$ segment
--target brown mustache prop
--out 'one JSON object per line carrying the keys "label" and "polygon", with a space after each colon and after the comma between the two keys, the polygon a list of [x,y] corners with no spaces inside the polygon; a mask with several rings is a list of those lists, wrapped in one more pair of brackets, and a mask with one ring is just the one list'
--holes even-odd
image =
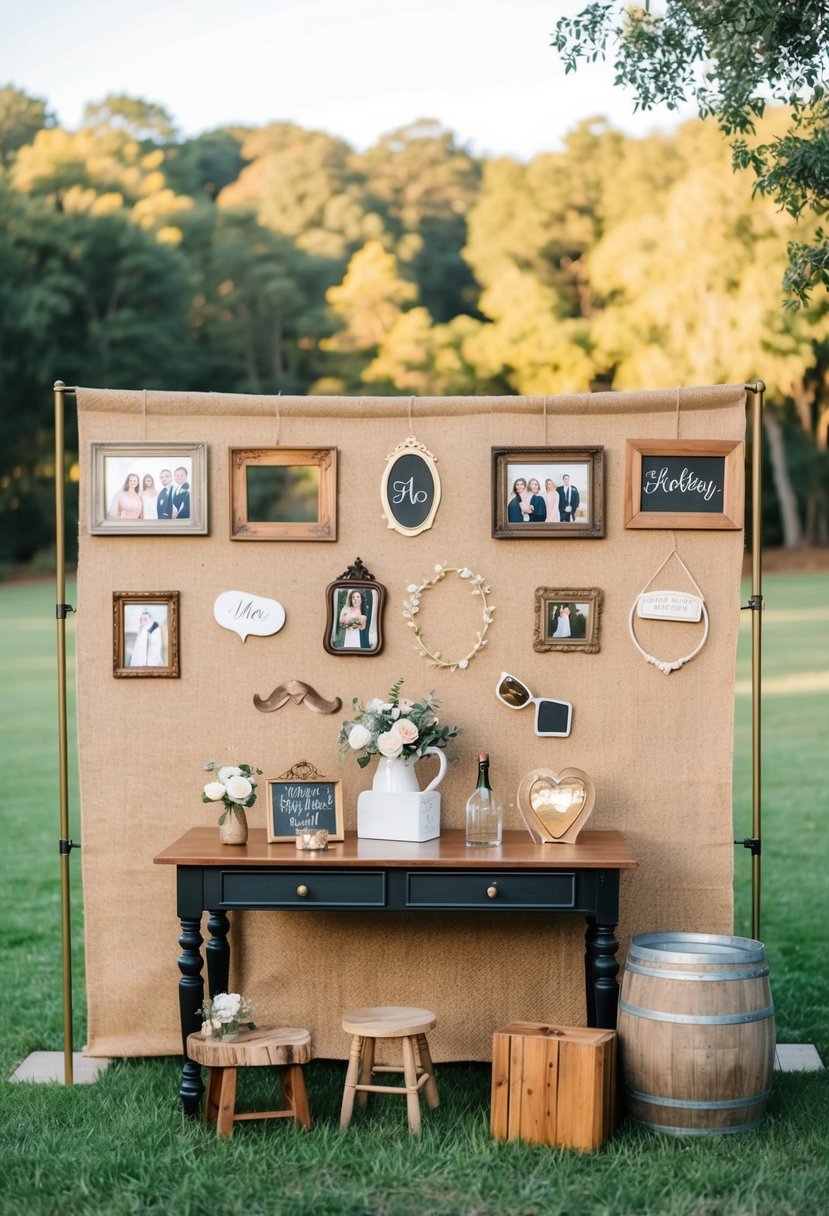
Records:
{"label": "brown mustache prop", "polygon": [[322,714],[335,714],[343,705],[339,696],[331,700],[325,700],[311,685],[299,680],[289,680],[275,688],[268,698],[264,699],[255,693],[253,700],[255,708],[261,712],[272,712],[281,708],[290,700],[297,704],[305,703],[306,707],[314,712]]}

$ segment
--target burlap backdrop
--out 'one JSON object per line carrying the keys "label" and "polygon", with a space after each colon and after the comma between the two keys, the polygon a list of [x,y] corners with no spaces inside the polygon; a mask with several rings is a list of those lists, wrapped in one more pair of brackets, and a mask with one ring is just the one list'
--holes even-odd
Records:
{"label": "burlap backdrop", "polygon": [[[521,828],[514,795],[522,775],[535,766],[580,766],[594,779],[598,799],[590,827],[625,831],[641,868],[623,877],[620,940],[646,930],[732,931],[731,769],[733,688],[743,534],[717,531],[678,532],[678,549],[704,592],[711,619],[709,642],[691,665],[667,677],[641,659],[627,635],[629,606],[673,545],[670,531],[626,531],[621,522],[626,438],[675,438],[677,391],[546,398],[389,399],[257,397],[79,389],[81,517],[77,632],[79,733],[90,1055],[121,1056],[179,1052],[175,870],[152,865],[152,857],[191,826],[215,823],[215,811],[200,801],[204,761],[251,761],[273,778],[303,758],[344,781],[347,830],[355,830],[356,794],[370,783],[371,771],[339,763],[336,738],[343,715],[320,717],[293,703],[270,715],[255,711],[252,698],[293,677],[308,681],[326,697],[381,696],[400,675],[410,696],[437,689],[444,719],[464,727],[443,790],[443,826],[461,827],[480,749],[491,752],[493,784],[506,803],[506,827]],[[447,915],[251,912],[233,918],[231,986],[253,998],[260,1023],[296,1023],[311,1027],[317,1055],[339,1057],[348,1051],[339,1013],[350,1006],[376,1003],[423,1004],[439,1012],[432,1050],[438,1059],[489,1059],[492,1030],[517,1018],[584,1024],[583,923],[578,917]],[[209,536],[89,536],[90,441],[208,441]],[[490,534],[490,446],[599,444],[605,448],[606,534],[603,540],[494,541]],[[290,446],[336,445],[339,451],[339,530],[337,543],[230,542],[227,448],[278,443]],[[407,583],[427,577],[437,561],[468,566],[491,582],[496,610],[488,647],[463,672],[434,671],[416,651],[400,610]],[[112,673],[112,592],[180,590],[181,679],[115,679]],[[325,589],[359,555],[388,591],[384,652],[376,657],[329,656],[324,650]],[[433,528],[412,539],[386,529],[378,493],[386,456],[412,429],[437,456],[444,496]],[[538,585],[602,588],[601,652],[537,654],[533,649],[534,590]],[[681,438],[743,439],[745,396],[743,385],[682,390],[678,428]],[[447,655],[465,653],[480,622],[479,609],[459,579],[423,596],[424,635]],[[213,600],[229,588],[275,597],[286,607],[287,625],[274,637],[242,640],[213,621]],[[523,678],[536,694],[572,700],[575,724],[569,739],[538,739],[529,712],[508,711],[492,695],[501,669]],[[641,628],[643,645],[672,659],[693,650],[700,626],[660,623]],[[690,590],[681,569],[672,562],[655,586]],[[253,827],[265,823],[261,802],[248,815]]]}

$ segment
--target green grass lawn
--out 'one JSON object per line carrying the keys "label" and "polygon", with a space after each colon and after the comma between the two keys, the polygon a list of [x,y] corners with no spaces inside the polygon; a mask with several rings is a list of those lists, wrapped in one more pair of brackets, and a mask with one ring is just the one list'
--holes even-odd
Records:
{"label": "green grass lawn", "polygon": [[[62,1034],[53,587],[42,585],[0,587],[0,683],[4,692],[0,763],[6,789],[0,805],[4,906],[0,968],[3,1002],[0,1066],[0,1214],[134,1214],[328,1216],[499,1215],[778,1216],[824,1212],[829,1198],[829,1082],[826,1074],[779,1074],[762,1129],[745,1135],[675,1140],[625,1123],[601,1152],[586,1155],[491,1140],[488,1133],[489,1066],[446,1065],[439,1069],[442,1107],[426,1114],[419,1142],[407,1135],[404,1102],[381,1101],[343,1137],[337,1129],[344,1065],[317,1060],[308,1067],[309,1095],[316,1125],[308,1134],[283,1123],[245,1124],[224,1144],[202,1125],[183,1119],[177,1098],[179,1063],[174,1059],[118,1061],[94,1086],[10,1085],[4,1080],[32,1049],[61,1050]],[[767,577],[764,640],[763,856],[762,933],[770,959],[779,1041],[813,1043],[829,1059],[829,971],[825,914],[829,803],[829,575]],[[750,697],[737,691],[735,776],[735,838],[750,836]],[[76,1047],[84,1042],[80,857],[72,856]],[[736,934],[750,934],[749,853],[736,848]],[[241,1100],[267,1106],[266,1078],[253,1070],[241,1075]],[[738,662],[738,689],[750,676],[747,621]],[[81,838],[74,794],[70,835]]]}

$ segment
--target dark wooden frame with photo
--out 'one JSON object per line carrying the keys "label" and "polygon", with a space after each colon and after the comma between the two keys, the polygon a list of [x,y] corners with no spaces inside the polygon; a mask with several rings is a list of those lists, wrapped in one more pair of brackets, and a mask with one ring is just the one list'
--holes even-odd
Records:
{"label": "dark wooden frame with photo", "polygon": [[[91,442],[91,489],[89,534],[94,535],[157,535],[161,536],[202,535],[208,532],[207,442],[182,441],[146,442],[97,442]],[[113,476],[116,461],[119,466],[117,482],[126,469],[125,477],[136,476],[141,484],[150,464],[157,470],[160,465],[167,465],[172,471],[182,466],[189,474],[185,485],[188,491],[186,519],[166,517],[153,519],[113,517],[112,508],[115,501],[111,496],[115,491]],[[133,463],[140,466],[134,470],[128,467]]]}
{"label": "dark wooden frame with photo", "polygon": [[[270,447],[266,448],[229,448],[228,455],[230,507],[230,539],[240,541],[337,541],[337,447]],[[314,469],[316,481],[316,508],[313,518],[303,519],[277,518],[251,518],[248,471],[280,470]],[[277,473],[274,485],[274,498],[278,499],[284,488]]]}
{"label": "dark wooden frame with photo", "polygon": [[[596,653],[600,651],[599,638],[603,594],[599,588],[562,589],[547,587],[538,587],[535,592],[535,626],[533,647],[538,653],[550,651]],[[575,618],[584,617],[584,634],[581,636],[580,621],[577,634],[562,638],[553,637],[554,628],[550,612],[557,605],[571,605],[571,621],[573,617],[572,609],[583,605],[587,607],[587,613],[577,612]]]}
{"label": "dark wooden frame with photo", "polygon": [[[113,673],[114,677],[135,678],[178,678],[180,674],[179,647],[179,591],[132,592],[118,591],[113,593]],[[132,665],[132,653],[128,657],[125,626],[127,608],[140,607],[147,611],[154,606],[163,606],[166,612],[166,637],[167,663],[154,665],[140,664]]]}
{"label": "dark wooden frame with photo", "polygon": [[[604,537],[604,448],[600,446],[576,446],[572,447],[492,447],[492,536],[496,539],[590,539]],[[512,492],[518,481],[539,481],[539,491],[543,476],[544,485],[548,480],[553,482],[553,490],[545,493],[556,493],[556,520],[546,519],[548,507],[546,498],[541,522],[531,519],[529,514],[520,512],[519,495]],[[568,470],[580,469],[580,485],[576,483],[577,499],[572,520],[561,520],[560,515],[562,509],[555,477],[568,477],[572,484],[573,473]]]}
{"label": "dark wooden frame with photo", "polygon": [[[384,643],[382,617],[386,594],[386,588],[378,582],[359,558],[337,579],[328,584],[325,591],[327,614],[323,645],[327,653],[336,656],[372,656],[380,653]],[[360,630],[360,644],[356,646],[345,646],[344,641],[338,645],[336,639],[343,630],[340,617],[351,594],[359,591],[361,598],[361,608],[366,609],[365,594],[371,596],[371,612],[366,614],[365,626]]]}

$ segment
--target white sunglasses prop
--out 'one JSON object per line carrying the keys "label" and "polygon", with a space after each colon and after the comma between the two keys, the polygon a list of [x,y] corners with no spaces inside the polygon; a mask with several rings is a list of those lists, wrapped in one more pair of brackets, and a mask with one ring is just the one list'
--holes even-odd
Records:
{"label": "white sunglasses prop", "polygon": [[530,704],[535,705],[535,719],[534,726],[535,734],[540,737],[569,737],[571,729],[573,706],[569,702],[547,698],[536,698],[523,682],[506,672],[501,672],[496,689],[496,697],[510,709],[519,710]]}

